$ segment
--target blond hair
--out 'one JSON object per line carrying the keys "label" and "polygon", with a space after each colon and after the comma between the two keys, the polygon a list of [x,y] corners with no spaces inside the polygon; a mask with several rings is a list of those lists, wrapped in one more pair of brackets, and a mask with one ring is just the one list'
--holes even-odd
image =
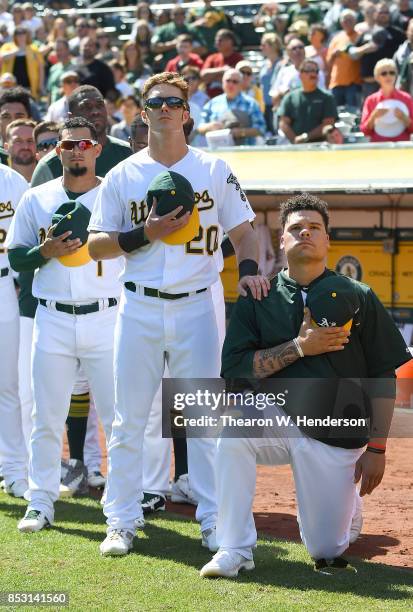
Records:
{"label": "blond hair", "polygon": [[145,83],[142,90],[142,97],[146,99],[149,91],[154,87],[161,84],[167,84],[173,86],[177,88],[182,92],[183,98],[187,103],[188,99],[188,85],[182,76],[177,73],[167,72],[156,74],[150,77]]}
{"label": "blond hair", "polygon": [[374,77],[376,78],[380,73],[383,68],[390,68],[394,70],[397,75],[397,67],[395,62],[391,59],[387,58],[383,58],[376,63],[374,67]]}

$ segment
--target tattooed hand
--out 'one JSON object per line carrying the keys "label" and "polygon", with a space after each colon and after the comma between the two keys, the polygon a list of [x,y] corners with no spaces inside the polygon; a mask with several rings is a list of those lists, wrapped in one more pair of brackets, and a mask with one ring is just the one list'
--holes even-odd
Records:
{"label": "tattooed hand", "polygon": [[343,350],[349,341],[348,337],[351,333],[342,327],[312,327],[311,320],[311,313],[309,309],[305,307],[303,322],[299,331],[298,340],[304,355],[317,355],[330,352]]}

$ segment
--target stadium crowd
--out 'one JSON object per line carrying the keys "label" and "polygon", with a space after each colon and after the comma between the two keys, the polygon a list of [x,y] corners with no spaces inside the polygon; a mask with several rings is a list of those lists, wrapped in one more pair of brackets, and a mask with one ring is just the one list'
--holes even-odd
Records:
{"label": "stadium crowd", "polygon": [[[47,152],[43,141],[47,140],[51,151],[55,141],[45,129],[37,130],[37,141],[28,137],[38,121],[58,124],[68,116],[67,98],[80,85],[92,85],[102,93],[108,115],[107,130],[112,136],[128,141],[132,120],[141,111],[141,93],[144,82],[152,74],[165,71],[182,73],[189,86],[191,114],[195,124],[189,139],[194,146],[289,144],[326,141],[335,144],[365,140],[374,142],[409,140],[413,123],[412,75],[413,11],[408,0],[374,3],[367,0],[343,0],[330,6],[304,0],[289,4],[258,4],[250,26],[261,36],[259,48],[243,45],[230,13],[206,0],[202,6],[185,8],[178,3],[171,11],[154,3],[138,2],[128,41],[120,40],[114,29],[86,16],[80,16],[74,12],[63,15],[50,7],[38,14],[31,3],[21,4],[0,0],[0,106],[3,147],[8,150],[11,165],[22,170],[23,166],[15,161],[15,130],[6,133],[7,125],[16,119],[29,119],[35,123],[16,127],[25,134],[17,139],[33,149],[23,173],[28,181],[41,154]],[[24,95],[23,87],[30,95],[28,108],[18,97]],[[10,112],[10,105],[21,106],[18,112]],[[59,9],[69,5],[59,2]],[[3,151],[2,161],[8,160]]]}

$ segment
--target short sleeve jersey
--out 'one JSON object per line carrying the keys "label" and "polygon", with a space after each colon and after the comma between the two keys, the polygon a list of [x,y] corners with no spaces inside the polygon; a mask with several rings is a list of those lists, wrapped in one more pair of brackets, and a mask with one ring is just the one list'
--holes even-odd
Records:
{"label": "short sleeve jersey", "polygon": [[[89,303],[101,298],[116,297],[120,295],[120,284],[118,279],[123,263],[123,258],[118,258],[102,262],[91,261],[83,266],[69,267],[64,265],[56,258],[51,258],[39,269],[35,271],[32,290],[35,297],[50,300],[72,303]],[[20,247],[32,247],[41,244],[50,228],[53,215],[58,208],[69,199],[59,178],[37,187],[30,189],[24,193],[10,228],[6,243],[9,249]],[[77,198],[82,204],[92,211],[98,191],[98,186]]]}
{"label": "short sleeve jersey", "polygon": [[146,198],[148,187],[154,177],[168,169],[184,176],[192,185],[200,218],[200,229],[197,237],[184,245],[169,245],[160,240],[125,255],[126,265],[122,278],[124,282],[131,281],[144,286],[172,293],[191,292],[210,286],[219,278],[215,257],[222,240],[222,231],[227,232],[244,222],[254,219],[254,213],[234,174],[224,161],[189,146],[186,155],[169,169],[153,160],[145,149],[118,165],[104,178],[88,228],[93,231],[124,232],[143,226],[149,213]]}

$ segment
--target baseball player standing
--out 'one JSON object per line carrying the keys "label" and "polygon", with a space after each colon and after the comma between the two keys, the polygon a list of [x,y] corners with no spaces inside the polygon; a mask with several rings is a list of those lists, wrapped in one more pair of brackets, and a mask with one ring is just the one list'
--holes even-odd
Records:
{"label": "baseball player standing", "polygon": [[18,359],[19,337],[19,314],[16,293],[5,246],[9,228],[21,197],[28,188],[28,183],[19,173],[0,164],[0,190],[1,194],[0,211],[0,350],[2,357],[2,365],[0,369],[0,458],[4,480],[5,491],[17,497],[23,497],[27,487],[27,456],[22,428],[20,403],[18,393]]}
{"label": "baseball player standing", "polygon": [[[79,365],[81,365],[90,385],[107,439],[110,437],[114,402],[113,375],[113,336],[120,285],[117,279],[122,265],[119,257],[106,263],[90,261],[86,247],[87,227],[101,180],[95,175],[95,162],[101,151],[93,124],[81,117],[67,120],[59,132],[60,141],[56,150],[63,165],[63,176],[25,192],[11,226],[7,241],[11,266],[18,271],[34,269],[33,294],[40,301],[35,315],[32,372],[34,402],[33,427],[30,444],[29,479],[29,504],[25,515],[18,525],[19,530],[26,532],[37,531],[52,524],[54,516],[54,503],[59,495],[62,436]],[[59,232],[59,223],[74,228]]]}
{"label": "baseball player standing", "polygon": [[[240,265],[240,290],[250,286],[255,296],[267,293],[267,280],[257,276],[258,244],[249,220],[255,215],[232,172],[225,162],[186,145],[183,127],[189,116],[187,83],[174,73],[162,73],[149,78],[143,89],[144,108],[142,119],[149,124],[149,146],[114,168],[104,179],[90,223],[89,250],[95,260],[107,259],[125,254],[126,265],[122,278],[124,285],[115,339],[115,378],[116,396],[115,419],[108,451],[109,468],[104,512],[108,520],[108,535],[100,548],[102,555],[124,555],[131,549],[142,495],[142,449],[145,427],[152,402],[161,380],[166,359],[172,377],[218,377],[220,355],[217,325],[210,288],[218,278],[218,270],[213,256],[219,245],[219,225],[225,229],[234,245]],[[161,239],[189,224],[189,212],[175,219],[181,210],[180,203],[171,213],[157,217],[156,202],[149,212],[146,198],[148,187],[152,180],[165,170],[180,174],[192,185],[194,192],[203,195],[197,205],[200,221],[199,234],[185,244],[167,244]],[[190,439],[188,443],[189,476],[194,494],[198,501],[196,516],[201,525],[202,545],[216,551],[215,523],[216,511],[214,472],[215,441],[211,439]]]}
{"label": "baseball player standing", "polygon": [[[275,416],[312,416],[314,408],[333,418],[337,407],[341,417],[354,410],[356,396],[352,395],[349,402],[335,405],[339,378],[374,379],[379,388],[370,393],[370,437],[368,428],[355,430],[323,430],[307,427],[304,433],[293,421],[271,427],[270,434],[259,438],[220,438],[217,452],[217,485],[218,507],[217,536],[220,547],[213,559],[201,569],[201,576],[236,577],[240,569],[254,569],[252,550],[257,538],[252,511],[256,476],[256,463],[291,464],[294,475],[301,537],[315,563],[315,569],[329,573],[329,567],[346,568],[349,564],[341,556],[361,530],[360,514],[357,529],[351,532],[359,501],[356,483],[361,479],[360,495],[370,494],[380,483],[384,472],[386,438],[395,402],[382,380],[394,378],[396,368],[410,358],[401,335],[385,309],[368,286],[325,269],[328,245],[328,213],[326,203],[305,193],[281,204],[281,244],[289,265],[272,280],[269,296],[260,303],[248,298],[238,300],[231,319],[223,349],[222,374],[227,380],[255,379],[254,386],[269,377],[302,379],[303,394],[297,402],[274,408]],[[319,388],[317,381],[310,393],[311,379],[332,379],[334,389],[327,402],[314,390]],[[328,315],[327,310],[347,313],[342,322]]]}

